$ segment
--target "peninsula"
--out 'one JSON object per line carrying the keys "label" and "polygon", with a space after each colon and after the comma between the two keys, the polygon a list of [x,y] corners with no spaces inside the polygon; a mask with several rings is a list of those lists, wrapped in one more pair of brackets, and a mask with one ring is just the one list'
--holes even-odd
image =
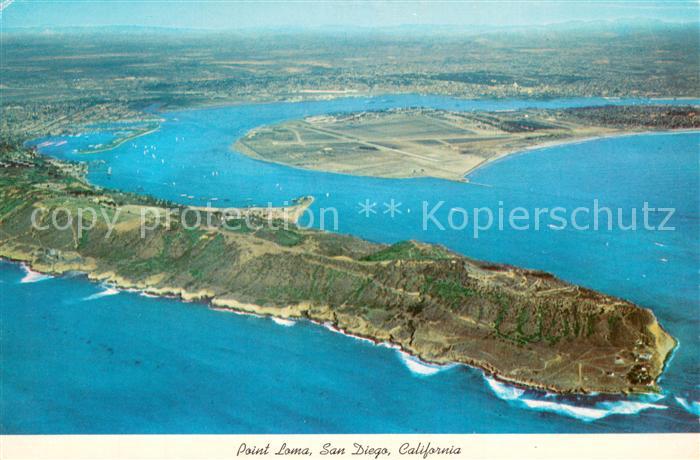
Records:
{"label": "peninsula", "polygon": [[[477,367],[505,381],[533,388],[565,393],[599,392],[610,393],[658,391],[657,381],[676,342],[657,321],[651,310],[562,281],[547,273],[472,260],[439,246],[407,241],[385,246],[348,236],[298,228],[290,221],[266,226],[263,217],[254,211],[238,222],[193,229],[176,220],[149,222],[147,233],[141,235],[140,210],[148,206],[150,217],[173,207],[189,213],[210,212],[133,194],[104,190],[87,183],[81,166],[44,157],[32,151],[3,144],[0,149],[0,256],[25,263],[39,271],[56,274],[79,271],[94,279],[159,295],[172,295],[225,308],[284,318],[303,318],[332,325],[344,332],[395,345],[420,358],[434,363],[461,363]],[[67,211],[91,210],[97,217],[88,230],[68,220]],[[214,223],[229,223],[225,214],[215,214]],[[57,216],[58,226],[50,224],[51,215]],[[308,205],[308,199],[296,205]]]}
{"label": "peninsula", "polygon": [[605,106],[556,110],[529,110],[486,112],[452,112],[424,108],[402,109],[311,117],[258,128],[249,132],[233,146],[234,150],[260,160],[308,169],[356,175],[394,178],[431,177],[462,181],[468,173],[488,162],[525,150],[591,138],[662,129],[700,129],[700,119],[698,107]]}

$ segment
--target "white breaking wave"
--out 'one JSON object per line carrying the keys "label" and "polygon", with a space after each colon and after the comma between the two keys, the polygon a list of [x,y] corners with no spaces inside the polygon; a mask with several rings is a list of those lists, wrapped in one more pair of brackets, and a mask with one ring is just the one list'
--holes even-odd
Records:
{"label": "white breaking wave", "polygon": [[675,400],[687,411],[697,416],[700,416],[700,402],[696,401],[689,401],[685,398],[681,397],[675,397]]}
{"label": "white breaking wave", "polygon": [[[336,333],[346,336],[359,341],[369,343],[374,345],[376,343],[369,339],[355,335],[347,333],[333,325],[331,322],[325,322],[320,325],[330,331]],[[381,346],[382,344],[378,344]]]}
{"label": "white breaking wave", "polygon": [[230,313],[241,316],[248,316],[258,318],[265,318],[265,316],[255,313],[223,307],[210,307],[210,309],[219,312]]}
{"label": "white breaking wave", "polygon": [[93,294],[82,299],[86,301],[98,299],[103,297],[108,296],[119,294],[120,290],[110,287],[106,287],[103,291]]}
{"label": "white breaking wave", "polygon": [[289,327],[296,325],[296,321],[288,319],[281,318],[275,317],[271,317],[272,321],[273,321],[277,324],[282,326]]}
{"label": "white breaking wave", "polygon": [[586,422],[594,421],[612,415],[632,415],[648,409],[667,409],[667,406],[654,403],[665,396],[661,395],[650,395],[639,400],[628,400],[593,402],[589,405],[579,405],[568,402],[557,401],[558,395],[544,394],[542,399],[538,399],[538,395],[534,393],[524,397],[527,391],[498,381],[490,377],[484,376],[487,383],[497,397],[523,408],[528,409],[553,413],[574,418]]}
{"label": "white breaking wave", "polygon": [[26,274],[21,280],[20,283],[32,283],[46,280],[52,278],[52,276],[36,272],[32,270],[27,266],[23,264],[22,267]]}
{"label": "white breaking wave", "polygon": [[599,403],[599,406],[607,410],[607,415],[617,414],[626,415],[633,415],[647,409],[654,409],[663,410],[667,409],[667,406],[660,404],[656,404],[642,401],[622,400],[620,401],[612,401]]}
{"label": "white breaking wave", "polygon": [[520,398],[525,392],[525,390],[518,388],[514,386],[508,385],[497,380],[489,377],[485,377],[486,381],[493,391],[500,399],[509,400],[516,400]]}
{"label": "white breaking wave", "polygon": [[633,415],[647,409],[667,409],[667,406],[663,405],[639,401],[632,401],[628,400],[601,402],[591,406],[580,406],[568,403],[564,403],[551,401],[545,401],[534,399],[522,399],[521,402],[528,408],[544,411],[552,412],[571,417],[588,422],[600,419],[608,416],[617,414],[622,415]]}
{"label": "white breaking wave", "polygon": [[606,416],[607,412],[602,409],[597,409],[590,407],[579,407],[568,404],[559,403],[552,401],[542,401],[534,399],[523,399],[522,401],[525,406],[531,409],[535,409],[550,412],[554,412],[558,414],[564,415],[588,422],[602,418]]}
{"label": "white breaking wave", "polygon": [[0,13],[8,7],[15,1],[13,0],[4,0],[0,2]]}
{"label": "white breaking wave", "polygon": [[655,393],[651,393],[647,394],[641,394],[636,396],[636,400],[637,399],[643,402],[656,402],[660,400],[665,398],[666,396],[665,394]]}
{"label": "white breaking wave", "polygon": [[404,365],[414,374],[422,376],[430,376],[453,367],[455,365],[439,365],[425,362],[403,351],[397,350],[397,353]]}
{"label": "white breaking wave", "polygon": [[629,401],[625,400],[604,402],[596,404],[592,406],[579,406],[567,403],[562,403],[551,401],[545,401],[533,399],[521,399],[527,408],[551,412],[571,417],[588,422],[600,419],[614,414],[627,415],[633,415],[647,409],[667,409],[667,406],[657,404],[638,401]]}
{"label": "white breaking wave", "polygon": [[522,401],[527,408],[558,413],[559,414],[568,416],[585,421],[593,421],[604,417],[609,414],[604,410],[586,407],[580,407],[567,404],[550,401],[533,400],[529,399],[523,399]]}

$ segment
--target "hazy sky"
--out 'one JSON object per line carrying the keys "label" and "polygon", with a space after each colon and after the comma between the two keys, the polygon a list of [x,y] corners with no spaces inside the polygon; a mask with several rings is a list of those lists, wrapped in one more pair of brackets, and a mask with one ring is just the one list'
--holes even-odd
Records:
{"label": "hazy sky", "polygon": [[698,21],[699,5],[696,0],[664,1],[554,1],[550,0],[521,2],[475,1],[249,1],[223,0],[185,1],[151,0],[18,0],[13,2],[3,1],[7,5],[2,14],[2,27],[138,25],[151,26],[234,29],[249,27],[280,27],[291,26],[312,27],[336,25],[378,27],[408,24],[463,25],[520,25],[545,24],[577,20],[641,18],[678,22]]}

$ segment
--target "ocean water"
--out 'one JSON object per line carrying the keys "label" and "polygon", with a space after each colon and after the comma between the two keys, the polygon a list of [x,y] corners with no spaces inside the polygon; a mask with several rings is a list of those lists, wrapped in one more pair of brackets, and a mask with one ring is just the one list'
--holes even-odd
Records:
{"label": "ocean water", "polygon": [[[317,227],[324,209],[327,229],[384,242],[412,239],[439,243],[471,257],[546,270],[564,279],[651,307],[664,327],[681,342],[662,379],[663,394],[631,397],[578,396],[566,397],[519,389],[493,380],[466,366],[433,366],[401,354],[397,350],[346,337],[309,322],[288,323],[212,310],[202,305],[147,297],[90,283],[81,277],[46,278],[9,263],[0,264],[2,365],[0,407],[3,433],[264,433],[415,432],[454,433],[698,431],[700,319],[698,302],[700,281],[698,133],[638,135],[604,139],[531,151],[495,162],[470,175],[471,184],[429,179],[393,180],[311,172],[251,160],[229,149],[234,140],[256,126],[313,114],[394,107],[421,106],[459,110],[598,105],[610,102],[600,99],[541,101],[464,101],[424,96],[392,96],[383,98],[251,105],[167,113],[161,129],[107,152],[81,157],[85,136],[35,140],[45,154],[90,162],[89,179],[98,185],[149,194],[188,204],[211,204],[219,206],[281,204],[303,194],[317,197],[304,222]],[[539,230],[492,229],[474,232],[473,208],[524,209],[592,207],[595,200],[600,207],[621,208],[627,225],[634,207],[641,228],[642,206],[676,209],[665,231],[607,229],[604,212],[600,230],[557,229],[556,222],[544,217]],[[463,228],[450,227],[448,216],[452,208],[468,210],[470,222]],[[423,226],[423,210],[436,207],[435,220]],[[667,212],[652,212],[649,223],[659,225]],[[364,202],[377,203],[367,215],[360,212]],[[386,212],[392,199],[401,213]],[[109,133],[99,131],[94,139],[109,139]]]}

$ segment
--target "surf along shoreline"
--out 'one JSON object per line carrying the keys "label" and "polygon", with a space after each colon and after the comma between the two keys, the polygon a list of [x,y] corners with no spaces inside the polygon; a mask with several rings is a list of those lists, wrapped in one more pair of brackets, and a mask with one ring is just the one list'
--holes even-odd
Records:
{"label": "surf along shoreline", "polygon": [[[329,316],[325,318],[313,317],[308,315],[302,304],[283,308],[267,307],[235,301],[231,299],[220,299],[204,291],[190,292],[183,288],[172,287],[154,288],[143,282],[136,282],[109,272],[94,272],[88,267],[74,264],[62,266],[58,269],[54,266],[43,265],[19,254],[11,256],[0,256],[0,260],[18,264],[28,271],[46,275],[64,277],[75,274],[85,277],[87,281],[103,285],[107,288],[139,293],[143,295],[205,305],[210,309],[255,317],[296,321],[304,320],[321,327],[348,337],[369,342],[376,346],[382,346],[393,349],[412,357],[429,366],[465,366],[480,370],[485,376],[520,389],[560,395],[598,395],[659,394],[659,391],[638,392],[616,391],[605,391],[600,389],[575,391],[561,389],[555,385],[548,385],[508,378],[499,373],[494,366],[484,362],[473,360],[469,362],[435,361],[424,358],[420,353],[388,340],[380,340],[372,336],[349,332],[340,327],[329,309]],[[661,372],[658,378],[662,377],[675,349],[679,346],[677,339],[666,332],[671,338],[671,346],[666,345],[665,351],[666,355]],[[665,331],[660,324],[658,329]]]}
{"label": "surf along shoreline", "polygon": [[[268,308],[257,305],[241,303],[228,299],[218,299],[205,292],[189,292],[182,288],[172,287],[156,289],[109,273],[97,273],[90,271],[90,267],[74,267],[55,271],[49,267],[42,266],[22,258],[9,257],[4,259],[27,264],[31,269],[54,275],[64,275],[68,272],[81,272],[91,281],[106,283],[121,289],[138,291],[148,295],[171,298],[186,302],[196,302],[206,304],[212,308],[222,309],[232,312],[285,319],[299,320],[305,319],[315,324],[327,327],[336,332],[355,338],[366,340],[378,345],[389,345],[428,364],[437,365],[464,365],[480,369],[497,380],[517,387],[569,395],[570,390],[561,391],[558,387],[515,380],[499,375],[497,371],[486,362],[435,362],[422,358],[419,353],[406,349],[399,344],[380,340],[373,337],[348,332],[339,327],[337,323],[330,320],[309,317],[299,306],[282,308],[275,308],[273,312]],[[648,134],[657,134],[691,132],[700,132],[700,130],[676,130],[614,133],[585,139],[569,139],[547,145],[540,145],[508,153],[492,160],[501,160],[512,155],[566,144],[592,141],[605,137],[613,137]],[[663,369],[665,368],[672,353],[668,353]],[[472,171],[491,162],[487,161],[475,167]],[[671,350],[678,346],[675,340]],[[612,392],[609,394],[622,394],[619,392]],[[118,146],[114,145],[107,150]],[[581,393],[586,393],[585,388]]]}
{"label": "surf along shoreline", "polygon": [[[458,362],[438,363],[423,359],[400,346],[390,342],[347,332],[331,322],[323,322],[307,317],[291,317],[278,321],[282,317],[241,309],[218,306],[212,303],[210,299],[194,299],[178,294],[153,293],[149,289],[123,288],[93,279],[89,273],[74,270],[60,274],[44,275],[32,270],[29,263],[1,257],[0,262],[22,267],[26,274],[21,283],[31,283],[47,281],[53,278],[82,278],[95,286],[105,289],[86,298],[92,300],[122,292],[140,295],[144,297],[167,299],[185,303],[203,305],[213,311],[247,317],[273,320],[279,327],[287,327],[304,322],[316,327],[321,327],[331,332],[375,346],[383,347],[396,352],[399,359],[414,378],[422,379],[450,369],[477,370],[483,379],[485,387],[489,389],[495,398],[519,408],[541,412],[550,412],[586,423],[594,422],[605,417],[618,414],[631,415],[650,409],[667,409],[668,406],[655,404],[665,396],[660,393],[653,393],[626,395],[615,393],[609,395],[593,392],[581,395],[592,399],[582,401],[567,399],[548,399],[554,396],[578,396],[578,394],[560,393],[551,390],[535,388],[505,379],[499,375],[480,367]],[[634,406],[631,412],[624,410],[630,404]],[[35,276],[39,279],[24,281],[25,278]],[[604,396],[620,397],[610,400]],[[673,353],[669,355],[668,362],[672,359]],[[617,410],[618,405],[622,407],[622,411]],[[525,392],[534,390],[535,394]]]}

